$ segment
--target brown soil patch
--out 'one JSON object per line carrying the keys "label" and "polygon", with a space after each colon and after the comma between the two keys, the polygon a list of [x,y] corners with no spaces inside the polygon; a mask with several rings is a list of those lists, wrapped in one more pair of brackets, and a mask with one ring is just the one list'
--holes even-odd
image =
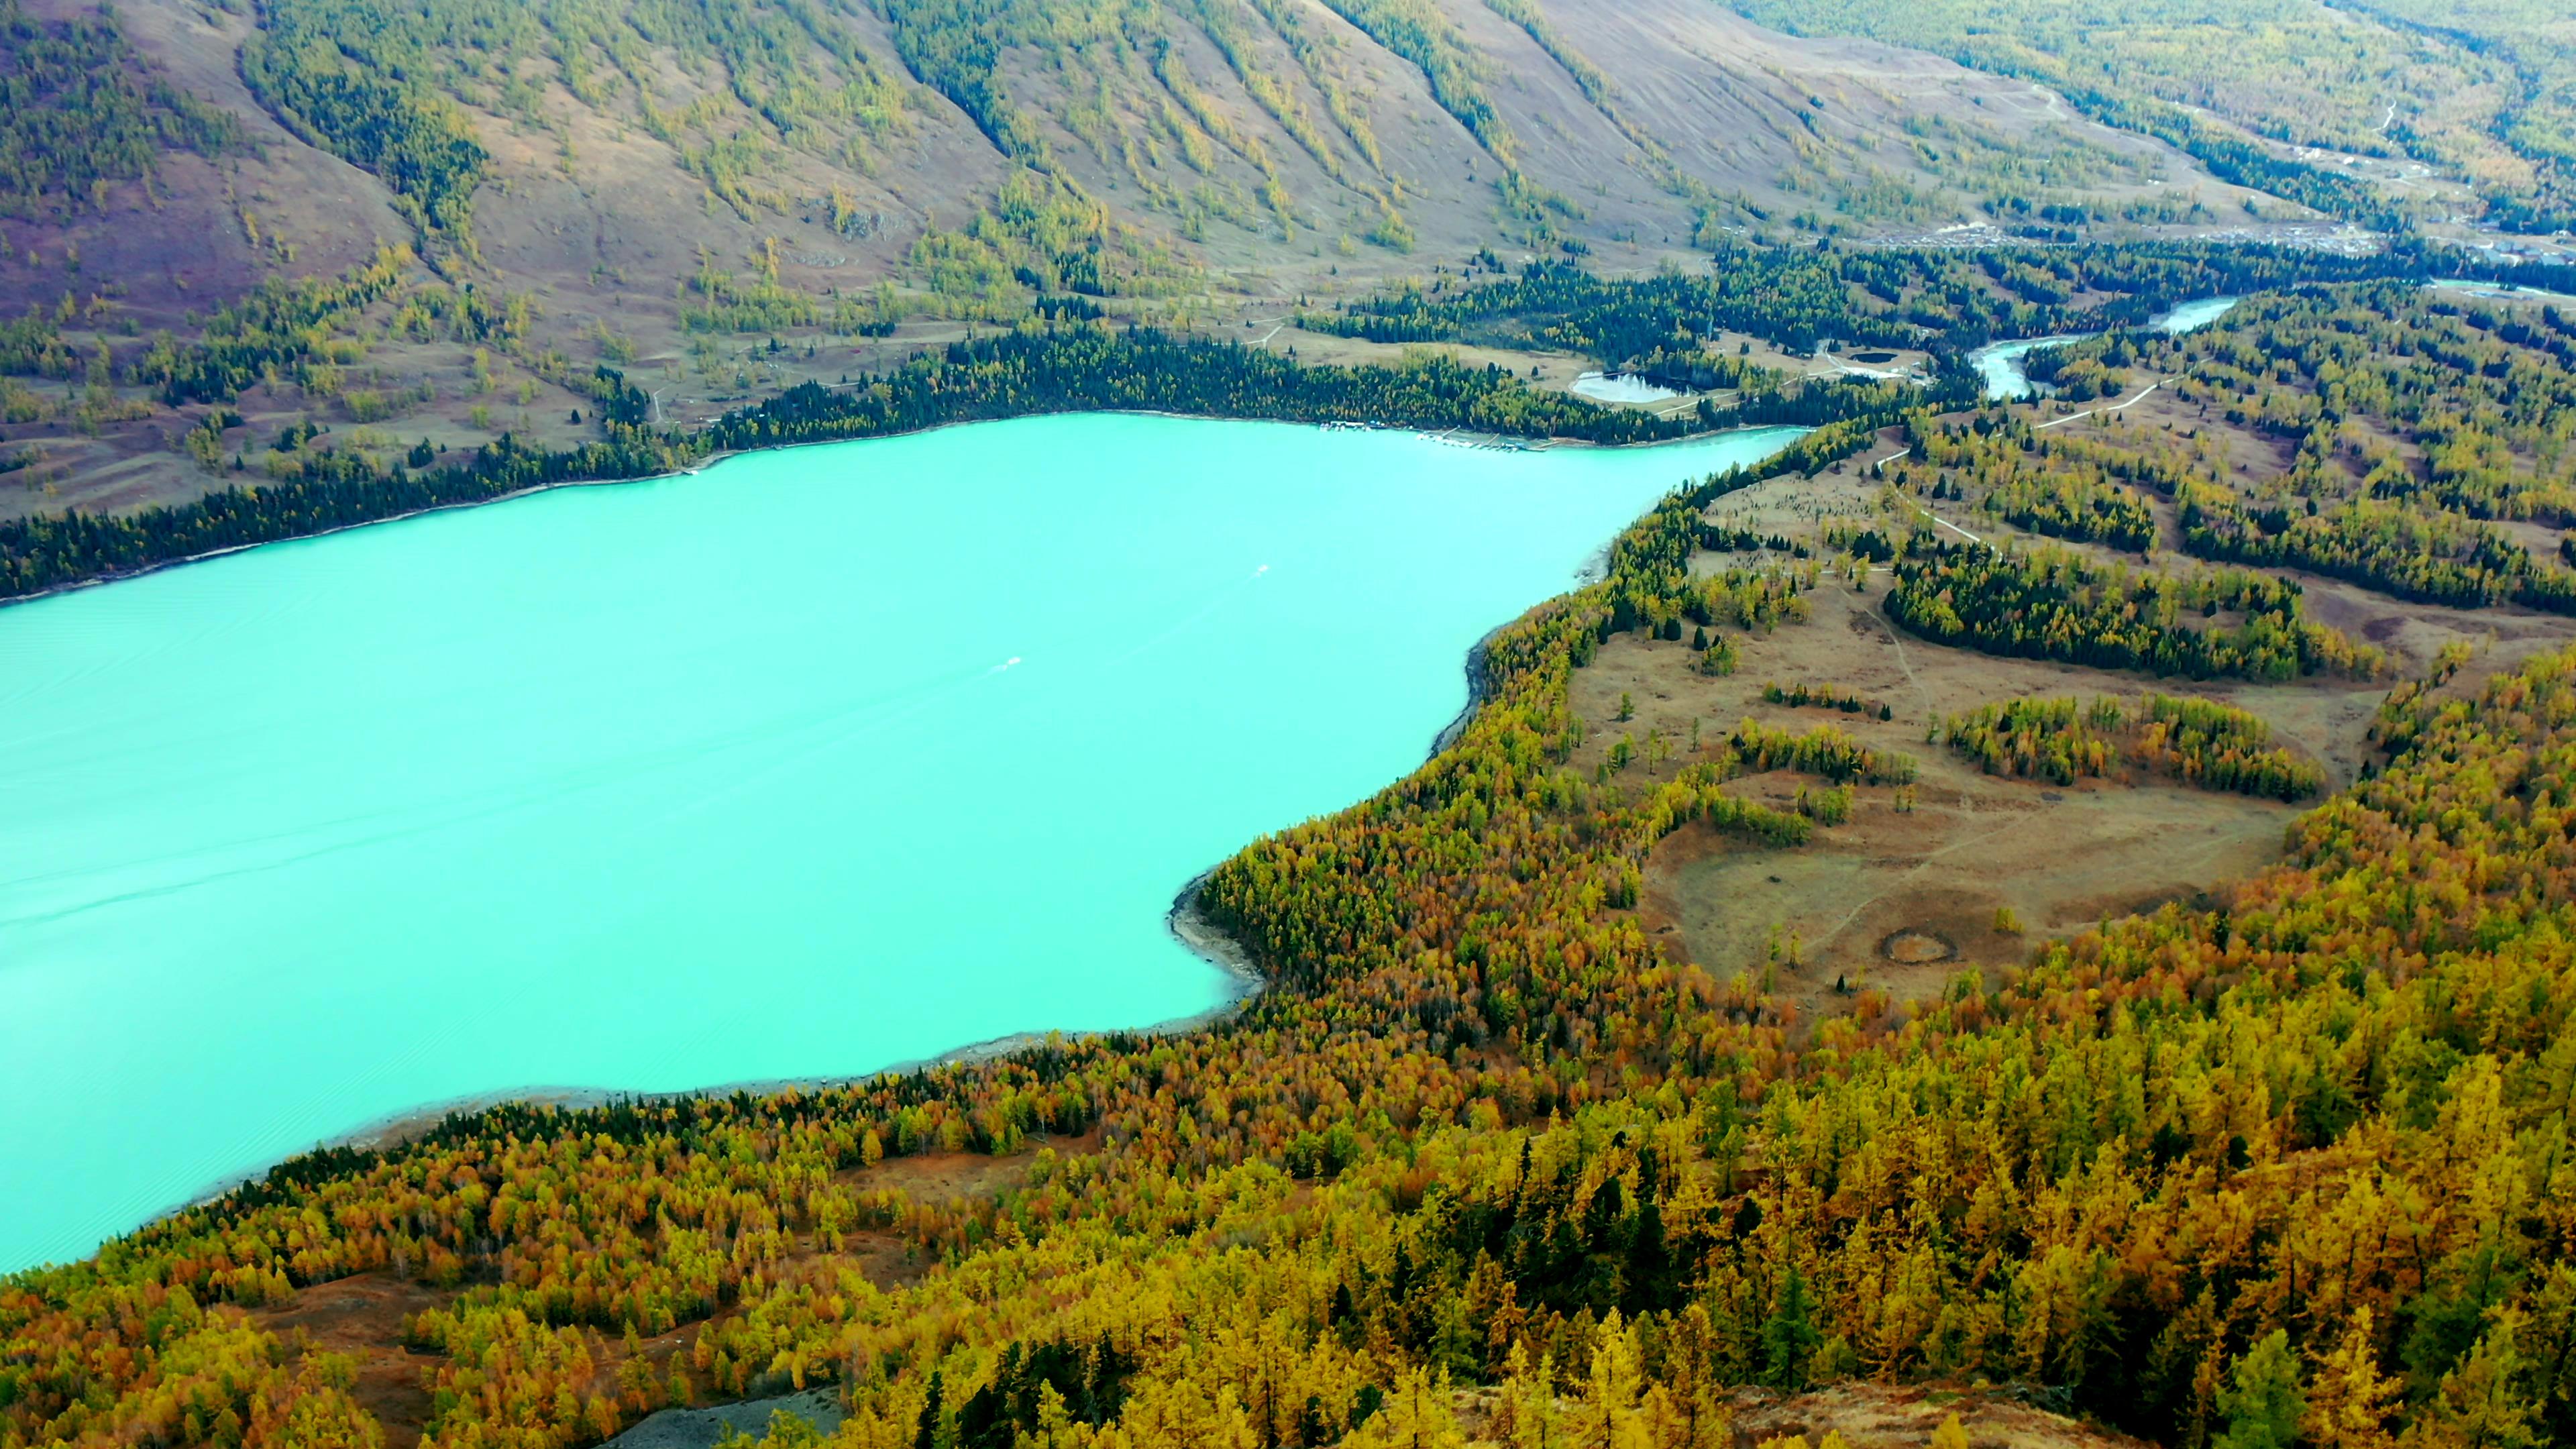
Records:
{"label": "brown soil patch", "polygon": [[357,1364],[352,1396],[384,1425],[390,1449],[408,1449],[417,1442],[432,1403],[422,1377],[436,1357],[402,1347],[403,1320],[424,1310],[453,1303],[458,1291],[434,1289],[381,1270],[304,1288],[285,1302],[252,1311],[253,1323],[291,1343],[307,1343],[312,1350],[349,1355]]}
{"label": "brown soil patch", "polygon": [[1884,959],[1900,965],[1924,965],[1953,960],[1958,957],[1958,948],[1952,941],[1936,933],[1906,927],[1890,934],[1879,943],[1879,954]]}
{"label": "brown soil patch", "polygon": [[1803,1436],[1811,1446],[1821,1443],[1826,1433],[1840,1433],[1854,1449],[1919,1449],[1950,1416],[1957,1416],[1975,1449],[2146,1449],[2145,1441],[2044,1411],[2001,1389],[1962,1390],[1936,1385],[1897,1386],[1857,1381],[1786,1398],[1756,1390],[1738,1394],[1733,1427],[1737,1444],[1748,1447],[1780,1436]]}
{"label": "brown soil patch", "polygon": [[[1956,1415],[1975,1449],[2152,1449],[2146,1442],[2040,1409],[2020,1399],[2009,1389],[1887,1384],[1854,1381],[1789,1397],[1758,1388],[1738,1390],[1728,1405],[1733,1443],[1743,1449],[1795,1435],[1813,1448],[1829,1433],[1839,1433],[1853,1449],[1919,1449],[1946,1420]],[[1487,1387],[1453,1390],[1453,1411],[1471,1449],[1503,1444],[1502,1391]]]}

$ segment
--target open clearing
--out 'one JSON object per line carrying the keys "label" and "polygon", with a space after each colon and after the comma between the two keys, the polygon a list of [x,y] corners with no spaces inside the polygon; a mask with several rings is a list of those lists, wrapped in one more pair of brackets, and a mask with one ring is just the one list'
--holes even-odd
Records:
{"label": "open clearing", "polygon": [[[1905,1000],[1934,995],[1961,973],[2018,966],[2037,942],[2171,902],[2205,906],[2282,855],[2284,833],[2305,807],[2145,778],[2081,779],[2066,785],[1987,774],[1926,735],[1944,717],[2016,697],[2136,697],[2149,690],[2213,699],[2263,716],[2279,742],[2324,765],[2330,791],[2351,783],[2372,756],[2368,732],[2387,688],[2428,670],[2443,645],[2462,640],[2478,652],[2447,688],[2455,693],[2576,632],[2570,620],[2509,608],[2471,612],[2401,602],[2336,581],[2300,575],[2310,615],[2389,651],[2394,674],[2378,681],[2316,676],[2284,684],[2169,679],[1941,647],[1898,629],[1883,612],[1884,570],[1856,590],[1830,571],[1808,595],[1810,621],[1733,637],[1742,663],[1731,677],[1702,674],[1691,644],[1620,633],[1573,679],[1573,709],[1588,731],[1574,764],[1587,775],[1604,768],[1623,736],[1637,753],[1612,779],[1638,790],[1716,752],[1744,718],[1800,732],[1831,722],[1871,748],[1910,755],[1921,767],[1912,810],[1900,810],[1893,787],[1857,785],[1852,818],[1796,850],[1761,846],[1695,822],[1665,839],[1652,855],[1639,910],[1642,923],[1720,982],[1743,972],[1817,1016],[1840,994],[1875,989]],[[1829,522],[1869,522],[1882,492],[1861,461],[1805,479],[1790,474],[1718,500],[1704,515],[1712,522],[1812,543]],[[1869,702],[1861,713],[1765,703],[1763,686],[1829,685]],[[1786,810],[1811,777],[1775,770],[1732,781],[1729,792]],[[1699,553],[1696,573],[1782,561],[1781,555]],[[1942,514],[1968,531],[2001,544],[2015,534],[1972,512]],[[2019,917],[2020,931],[1998,930],[1999,909]]]}

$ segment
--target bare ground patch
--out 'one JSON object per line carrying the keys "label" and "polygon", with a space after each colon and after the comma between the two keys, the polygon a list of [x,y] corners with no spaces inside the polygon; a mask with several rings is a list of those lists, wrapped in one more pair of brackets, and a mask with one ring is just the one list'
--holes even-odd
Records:
{"label": "bare ground patch", "polygon": [[[1904,999],[1935,994],[1959,972],[2019,964],[2035,940],[2080,931],[2106,918],[2202,897],[2275,861],[2296,806],[2162,783],[2088,780],[2065,786],[1986,775],[1924,737],[1938,719],[1998,699],[2027,695],[2135,694],[2148,686],[2225,698],[2271,718],[2287,740],[2346,770],[2357,766],[2383,685],[2348,681],[2212,688],[1936,647],[1896,631],[1878,610],[1880,580],[1866,593],[1829,583],[1810,593],[1811,622],[1737,638],[1742,664],[1733,677],[1700,675],[1687,644],[1618,636],[1573,680],[1574,709],[1589,731],[1574,763],[1591,773],[1623,735],[1636,744],[1639,762],[1612,778],[1631,785],[1665,777],[1718,749],[1744,717],[1799,731],[1832,722],[1870,747],[1912,755],[1921,767],[1912,811],[1899,810],[1892,787],[1860,785],[1852,818],[1799,849],[1764,848],[1694,824],[1666,839],[1651,856],[1641,911],[1650,928],[1720,980],[1745,971],[1814,1012],[1843,990],[1882,989]],[[1891,719],[1764,703],[1764,682],[1827,684],[1888,704]],[[1807,778],[1778,771],[1739,779],[1729,790],[1786,810]],[[2021,932],[1998,930],[1999,909],[2019,917]],[[1635,718],[1616,720],[1624,693]]]}

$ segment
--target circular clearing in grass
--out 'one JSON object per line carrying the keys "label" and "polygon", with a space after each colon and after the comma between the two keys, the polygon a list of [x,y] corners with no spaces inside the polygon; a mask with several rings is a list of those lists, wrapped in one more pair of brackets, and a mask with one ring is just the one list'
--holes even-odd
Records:
{"label": "circular clearing in grass", "polygon": [[1938,933],[1909,928],[1892,932],[1879,943],[1879,952],[1884,959],[1899,964],[1927,964],[1956,959],[1958,951],[1954,943]]}

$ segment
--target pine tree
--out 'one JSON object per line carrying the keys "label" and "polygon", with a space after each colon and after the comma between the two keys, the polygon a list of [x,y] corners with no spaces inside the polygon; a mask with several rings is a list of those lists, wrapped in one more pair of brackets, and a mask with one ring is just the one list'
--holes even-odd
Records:
{"label": "pine tree", "polygon": [[1353,1449],[1463,1449],[1467,1439],[1455,1420],[1447,1379],[1418,1366],[1399,1374],[1393,1391],[1385,1396],[1381,1409],[1342,1442]]}
{"label": "pine tree", "polygon": [[1805,1387],[1809,1359],[1822,1337],[1813,1319],[1813,1306],[1805,1277],[1793,1266],[1785,1272],[1775,1296],[1773,1313],[1763,1326],[1764,1382],[1783,1390]]}
{"label": "pine tree", "polygon": [[1561,1449],[1569,1442],[1561,1421],[1554,1390],[1554,1364],[1544,1353],[1533,1364],[1526,1342],[1516,1340],[1506,1353],[1502,1388],[1503,1410],[1508,1419],[1508,1441],[1516,1449]]}
{"label": "pine tree", "polygon": [[916,1423],[915,1449],[941,1449],[945,1442],[941,1429],[943,1390],[943,1374],[934,1369],[927,1387],[927,1395]]}
{"label": "pine tree", "polygon": [[2234,1367],[2230,1386],[2218,1392],[2218,1410],[2228,1417],[2228,1428],[2212,1441],[2214,1449],[2290,1449],[2297,1439],[2305,1410],[2298,1360],[2290,1348],[2286,1331],[2276,1330],[2256,1344]]}
{"label": "pine tree", "polygon": [[2401,1386],[2397,1380],[2380,1372],[2373,1332],[2374,1315],[2367,1306],[2358,1308],[2339,1345],[2318,1364],[2301,1427],[2308,1441],[2322,1449],[2381,1449],[2393,1443],[2385,1422],[2398,1405]]}
{"label": "pine tree", "polygon": [[1634,1332],[1614,1308],[1601,1324],[1596,1339],[1590,1369],[1573,1416],[1576,1443],[1587,1449],[1652,1449],[1640,1405],[1641,1383]]}
{"label": "pine tree", "polygon": [[2444,1376],[2428,1414],[2409,1439],[2445,1449],[2530,1449],[2544,1442],[2532,1423],[2536,1409],[2520,1382],[2527,1368],[2515,1342],[2522,1315],[2510,1308],[2498,1314],[2494,1324],[2459,1365]]}

